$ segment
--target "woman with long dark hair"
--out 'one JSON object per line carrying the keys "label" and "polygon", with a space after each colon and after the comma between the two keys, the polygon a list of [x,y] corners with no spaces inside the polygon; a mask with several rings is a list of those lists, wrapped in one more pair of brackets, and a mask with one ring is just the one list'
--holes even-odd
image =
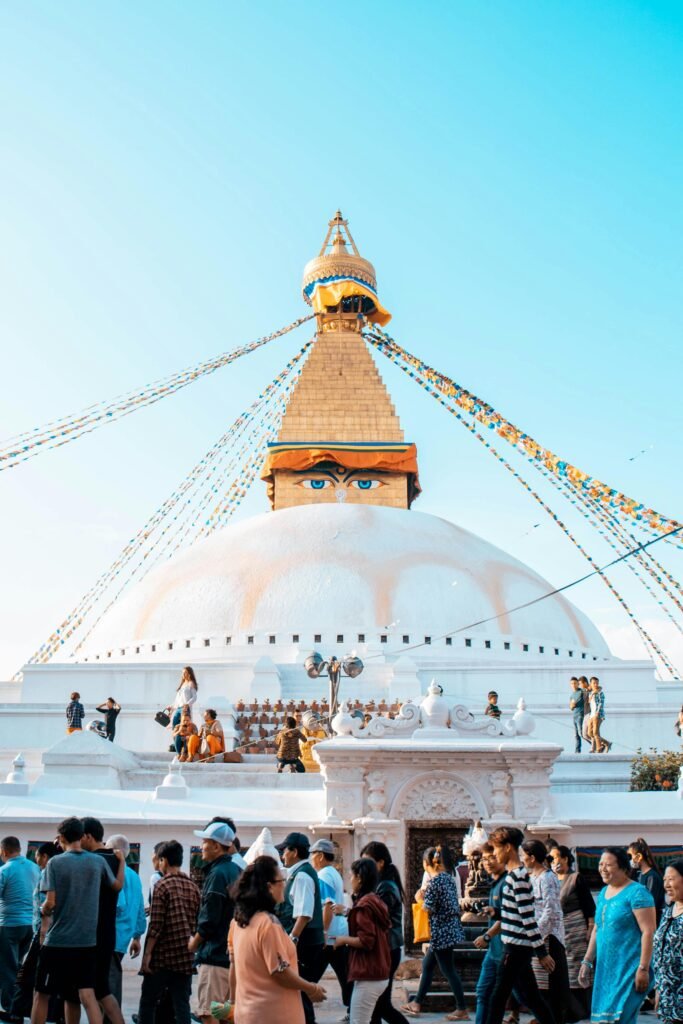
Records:
{"label": "woman with long dark hair", "polygon": [[269,856],[259,856],[242,873],[232,889],[235,909],[228,936],[228,947],[230,955],[230,986],[235,1009],[234,1024],[261,1024],[265,1021],[278,1019],[291,1024],[305,1024],[301,993],[305,992],[312,1002],[322,1002],[326,997],[325,988],[302,979],[298,972],[296,947],[274,914],[275,905],[283,901],[286,876],[283,866]]}
{"label": "woman with long dark hair", "polygon": [[194,671],[191,666],[185,666],[182,671],[181,678],[178,684],[175,697],[173,703],[166,708],[167,712],[173,712],[171,727],[177,725],[180,717],[180,713],[183,707],[187,705],[191,708],[197,699],[198,689],[198,685]]}
{"label": "woman with long dark hair", "polygon": [[605,886],[598,895],[594,930],[579,975],[579,982],[586,988],[593,984],[591,1019],[598,1024],[635,1024],[643,1002],[652,985],[651,957],[656,918],[653,898],[645,887],[631,880],[629,875],[630,861],[625,849],[608,847],[603,850],[599,864],[599,871]]}
{"label": "woman with long dark hair", "polygon": [[645,886],[653,897],[657,918],[657,924],[660,920],[665,901],[665,894],[662,876],[651,849],[644,838],[639,837],[628,846],[628,853],[631,860],[631,868],[637,871],[636,880]]}
{"label": "woman with long dark hair", "polygon": [[418,993],[400,1008],[410,1016],[418,1016],[421,1011],[421,1004],[431,984],[432,967],[428,959],[431,953],[450,986],[458,1008],[445,1019],[458,1021],[470,1019],[467,1009],[461,980],[455,968],[453,956],[453,946],[466,940],[460,920],[460,910],[456,884],[449,870],[450,858],[445,856],[441,846],[427,848],[423,856],[423,867],[430,880],[424,891],[424,906],[429,915],[430,929],[430,943],[428,953],[423,962],[423,968]]}
{"label": "woman with long dark hair", "polygon": [[581,964],[586,955],[589,940],[594,926],[595,904],[588,883],[575,867],[573,854],[566,846],[560,845],[551,850],[552,867],[561,884],[560,901],[564,919],[565,933],[565,943],[570,991],[567,1013],[567,1021],[574,1022],[590,1017],[590,992],[579,985],[578,977]]}
{"label": "woman with long dark hair", "polygon": [[401,952],[404,944],[403,927],[403,908],[405,896],[399,871],[393,863],[390,851],[384,843],[375,841],[367,844],[361,851],[361,856],[371,858],[377,866],[379,881],[375,894],[382,899],[386,905],[391,920],[390,941],[391,962],[388,986],[380,996],[375,1007],[370,1024],[377,1024],[381,1021],[385,1021],[389,1024],[407,1024],[405,1016],[392,1004],[392,990],[394,974],[401,960]]}
{"label": "woman with long dark hair", "polygon": [[190,719],[192,718],[192,705],[197,701],[198,686],[194,671],[191,666],[184,666],[173,703],[165,708],[166,712],[171,716],[171,721],[168,727],[172,731],[173,740],[177,753],[176,731],[181,721],[183,710],[187,705]]}
{"label": "woman with long dark hair", "polygon": [[350,1024],[369,1024],[378,998],[386,987],[389,977],[391,960],[388,935],[391,922],[385,903],[377,896],[376,891],[379,880],[376,863],[370,857],[364,857],[353,862],[351,866],[351,886],[353,905],[348,915],[349,935],[335,938],[335,948],[349,946],[348,980],[354,984],[349,1007]]}

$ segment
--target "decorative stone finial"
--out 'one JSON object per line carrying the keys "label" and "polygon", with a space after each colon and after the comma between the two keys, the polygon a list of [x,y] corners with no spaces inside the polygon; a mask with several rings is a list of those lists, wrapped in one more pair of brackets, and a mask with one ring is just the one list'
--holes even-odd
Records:
{"label": "decorative stone finial", "polygon": [[30,788],[25,773],[25,761],[22,753],[20,751],[13,760],[12,765],[12,769],[8,774],[4,783],[0,784],[0,793],[7,795],[23,796],[28,794]]}
{"label": "decorative stone finial", "polygon": [[522,736],[531,734],[535,728],[535,720],[532,714],[526,710],[526,703],[523,697],[520,697],[517,704],[517,710],[512,717],[512,721],[514,724],[516,734]]}
{"label": "decorative stone finial", "polygon": [[174,763],[172,763],[161,785],[156,787],[155,795],[155,799],[166,799],[175,800],[186,799],[189,794],[189,790],[182,775],[182,770],[178,767],[178,771],[174,771]]}
{"label": "decorative stone finial", "polygon": [[429,685],[427,694],[420,704],[420,719],[422,726],[422,731],[413,738],[419,739],[438,738],[448,735],[450,716],[449,702],[444,698],[442,688],[433,678]]}
{"label": "decorative stone finial", "polygon": [[25,760],[22,753],[20,751],[12,761],[13,770],[8,773],[6,781],[9,783],[26,783],[25,768]]}
{"label": "decorative stone finial", "polygon": [[349,710],[348,702],[344,699],[340,705],[338,712],[332,719],[330,724],[334,732],[337,736],[352,736],[354,733],[354,727],[355,723],[354,718],[350,715]]}

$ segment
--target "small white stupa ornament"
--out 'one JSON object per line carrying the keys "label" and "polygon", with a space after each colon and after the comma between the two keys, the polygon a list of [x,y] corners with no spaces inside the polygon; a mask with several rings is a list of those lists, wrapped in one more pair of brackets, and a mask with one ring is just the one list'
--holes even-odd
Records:
{"label": "small white stupa ornament", "polygon": [[280,854],[273,842],[272,835],[269,828],[263,828],[244,856],[244,860],[249,864],[253,863],[258,856],[268,856],[280,863]]}
{"label": "small white stupa ornament", "polygon": [[[156,787],[155,794],[155,800],[164,799],[173,800],[186,799],[189,794],[189,790],[183,777],[181,770],[175,761],[170,764],[168,773],[165,777],[161,785]],[[173,769],[177,767],[177,771]]]}
{"label": "small white stupa ornament", "polygon": [[12,765],[12,770],[7,774],[6,781],[0,784],[0,792],[5,795],[23,796],[28,794],[30,787],[25,772],[25,759],[20,751],[13,760]]}
{"label": "small white stupa ornament", "polygon": [[535,728],[535,720],[532,714],[526,708],[526,703],[523,697],[520,697],[517,706],[517,710],[512,717],[515,729],[515,733],[522,736],[531,734]]}
{"label": "small white stupa ornament", "polygon": [[425,697],[420,704],[420,720],[422,729],[414,734],[414,738],[422,740],[427,739],[451,738],[449,727],[450,717],[450,709],[448,700],[444,697],[442,687],[432,679]]}
{"label": "small white stupa ornament", "polygon": [[340,705],[337,713],[332,719],[330,724],[336,736],[353,736],[355,720],[350,714],[348,702],[344,699]]}

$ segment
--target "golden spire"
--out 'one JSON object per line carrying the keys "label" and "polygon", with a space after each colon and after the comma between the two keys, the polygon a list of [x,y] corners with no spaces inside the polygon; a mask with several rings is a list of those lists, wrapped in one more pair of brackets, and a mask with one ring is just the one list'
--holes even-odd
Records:
{"label": "golden spire", "polygon": [[331,330],[360,331],[365,319],[384,325],[388,323],[391,316],[378,300],[376,274],[373,264],[361,257],[347,223],[339,210],[328,223],[328,229],[319,255],[308,262],[304,270],[302,289],[304,299],[318,313],[319,331]]}

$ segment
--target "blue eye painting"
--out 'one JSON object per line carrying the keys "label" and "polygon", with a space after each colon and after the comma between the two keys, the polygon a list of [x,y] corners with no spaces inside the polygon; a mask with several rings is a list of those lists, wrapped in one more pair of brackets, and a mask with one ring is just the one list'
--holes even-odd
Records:
{"label": "blue eye painting", "polygon": [[319,479],[308,478],[310,479],[304,479],[301,483],[303,487],[314,490],[322,490],[330,485],[330,481]]}
{"label": "blue eye painting", "polygon": [[359,479],[351,481],[351,486],[356,487],[357,489],[366,491],[375,489],[381,486],[381,481],[368,479]]}

